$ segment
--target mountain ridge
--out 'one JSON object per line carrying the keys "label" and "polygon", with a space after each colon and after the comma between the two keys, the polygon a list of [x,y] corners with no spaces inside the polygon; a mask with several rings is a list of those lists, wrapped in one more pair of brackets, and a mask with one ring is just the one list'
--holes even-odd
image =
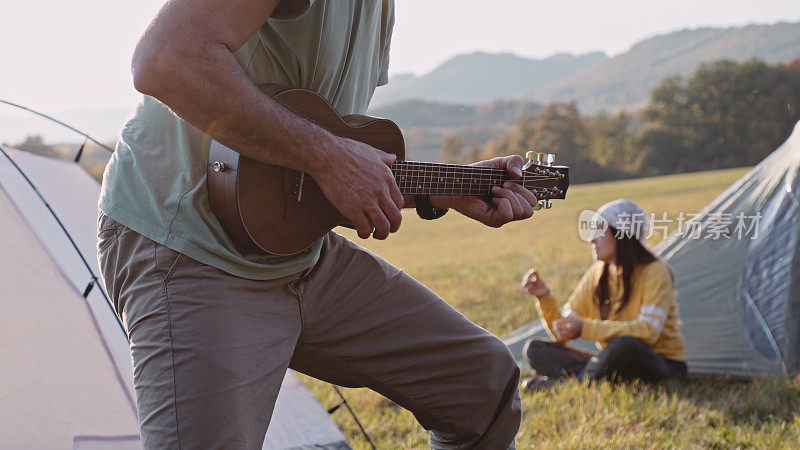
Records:
{"label": "mountain ridge", "polygon": [[[756,57],[773,64],[800,55],[800,22],[778,22],[770,24],[753,24],[731,27],[707,27],[687,28],[640,39],[627,51],[609,57],[604,52],[593,52],[576,55],[561,52],[542,59],[525,58],[511,53],[496,53],[477,52],[454,56],[424,75],[400,74],[393,76],[389,84],[376,90],[369,112],[382,114],[413,127],[424,126],[410,108],[424,106],[439,128],[455,125],[460,126],[486,118],[472,108],[498,101],[519,102],[527,113],[537,106],[532,104],[575,100],[582,112],[591,113],[601,110],[614,110],[641,106],[648,100],[650,91],[666,77],[674,74],[687,75],[701,64],[724,58],[738,60]],[[35,116],[21,116],[13,110],[0,110],[0,141],[11,144],[22,141],[27,136],[41,134],[50,142],[73,142],[81,140],[79,136]],[[132,105],[130,109],[74,110],[55,113],[55,117],[79,128],[104,142],[115,140],[124,121],[133,110]],[[453,104],[465,109],[452,117],[435,117],[436,110],[448,114],[455,110]],[[491,73],[500,74],[505,77],[486,78]],[[517,73],[523,73],[521,77],[511,77]]]}
{"label": "mountain ridge", "polygon": [[730,27],[705,27],[687,28],[643,38],[626,51],[610,57],[599,51],[578,55],[559,53],[543,59],[531,59],[509,53],[496,54],[477,52],[454,56],[422,76],[400,75],[391,79],[389,84],[376,90],[371,109],[382,109],[393,103],[410,100],[433,102],[470,104],[485,103],[500,99],[529,100],[541,103],[575,100],[583,111],[616,110],[642,105],[648,100],[650,91],[664,78],[674,75],[688,75],[701,64],[723,59],[741,61],[755,57],[771,64],[800,56],[800,22],[779,22],[771,24],[752,24]]}
{"label": "mountain ridge", "polygon": [[769,64],[785,61],[800,55],[800,23],[779,22],[771,25],[752,25],[724,28],[704,27],[681,30],[648,38],[638,42],[628,51],[600,62],[594,66],[558,82],[537,90],[532,90],[525,98],[541,102],[575,100],[584,112],[595,112],[603,109],[612,111],[642,105],[648,100],[650,91],[665,78],[674,75],[686,76],[702,64],[724,59],[742,61],[752,58],[758,58]]}
{"label": "mountain ridge", "polygon": [[[483,103],[499,99],[524,96],[532,87],[543,86],[585,69],[608,57],[602,52],[595,52],[578,55],[559,53],[543,59],[534,59],[526,58],[507,52],[501,53],[473,52],[455,56],[445,61],[432,71],[419,77],[403,74],[398,77],[392,77],[389,84],[377,89],[371,103],[371,108],[378,108],[399,101],[416,99],[449,103]],[[409,90],[414,91],[413,95],[406,94]]]}

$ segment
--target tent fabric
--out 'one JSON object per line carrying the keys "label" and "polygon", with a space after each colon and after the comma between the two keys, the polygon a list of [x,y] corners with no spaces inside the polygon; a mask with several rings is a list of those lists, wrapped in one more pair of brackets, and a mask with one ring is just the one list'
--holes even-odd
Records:
{"label": "tent fabric", "polygon": [[[656,246],[655,252],[670,264],[673,269],[686,346],[687,363],[690,374],[728,374],[738,376],[792,377],[800,373],[800,193],[800,122],[785,143],[720,195],[675,233]],[[547,337],[546,332],[537,321],[512,333],[504,339],[518,361],[522,361],[522,346],[530,337]],[[590,348],[592,343],[580,340],[572,342],[582,348]]]}
{"label": "tent fabric", "polygon": [[[0,253],[0,299],[3,311],[0,317],[0,442],[13,448],[139,448],[130,353],[126,337],[99,283],[83,298],[83,293],[99,272],[95,256],[98,183],[73,162],[46,158],[2,146],[11,159],[0,153],[0,243],[4,251]],[[349,448],[342,434],[325,410],[293,373],[287,371],[264,444],[267,449]],[[50,206],[75,243],[75,248],[43,202]],[[18,165],[42,195],[41,199],[10,161]]]}
{"label": "tent fabric", "polygon": [[2,277],[0,327],[0,416],[3,422],[0,440],[6,448],[70,448],[78,436],[128,437],[139,434],[135,408],[123,380],[119,378],[84,299],[64,277],[18,213],[4,191],[0,189],[0,238]]}
{"label": "tent fabric", "polygon": [[[327,411],[321,407],[317,400],[292,371],[287,371],[275,409],[266,437],[264,449],[276,450],[283,449],[313,449],[340,450],[349,448],[336,425],[331,421]],[[339,440],[331,440],[331,437],[339,437]],[[304,433],[297,433],[298,427]],[[313,445],[308,444],[313,441]]]}
{"label": "tent fabric", "polygon": [[[40,198],[6,157],[0,153],[0,184],[6,191],[31,230],[46,250],[74,291],[83,293],[92,279],[92,274],[99,274],[96,252],[97,199],[99,199],[100,185],[78,165],[68,161],[56,160],[4,147],[14,161],[30,179],[67,230],[80,251],[76,251]],[[133,392],[133,383],[128,342],[115,314],[109,305],[101,289],[93,288],[86,300],[89,305],[115,360],[115,367],[120,368],[120,374],[125,380],[129,392]],[[81,259],[82,254],[91,271],[86,268]]]}
{"label": "tent fabric", "polygon": [[[796,376],[800,370],[800,298],[798,264],[800,256],[800,204],[797,191],[800,186],[800,125],[796,125],[794,131],[784,144],[725,191],[701,211],[695,225],[699,234],[706,236],[727,217],[734,218],[727,229],[731,236],[723,239],[687,239],[673,234],[655,249],[672,267],[675,275],[684,333],[687,344],[687,361],[691,372],[700,374],[723,373],[741,376]],[[749,233],[737,233],[738,215],[750,219],[747,225],[753,228]]]}

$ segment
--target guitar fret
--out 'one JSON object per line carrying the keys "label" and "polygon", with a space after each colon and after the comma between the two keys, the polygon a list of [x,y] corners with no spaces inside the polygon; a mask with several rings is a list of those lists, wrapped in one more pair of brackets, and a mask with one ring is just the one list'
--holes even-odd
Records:
{"label": "guitar fret", "polygon": [[[412,195],[426,194],[437,195],[490,195],[492,186],[500,186],[509,180],[520,185],[533,192],[540,198],[549,198],[548,186],[552,188],[554,177],[550,175],[534,174],[526,172],[523,179],[511,179],[506,171],[502,169],[472,166],[463,166],[451,164],[431,163],[424,163],[409,161],[398,161],[391,166],[398,186],[403,194]],[[545,182],[544,186],[538,182]]]}
{"label": "guitar fret", "polygon": [[480,195],[489,193],[492,186],[501,184],[508,179],[507,173],[501,169],[470,166],[461,166],[449,164],[423,163],[404,161],[399,161],[392,166],[396,181],[402,192],[409,194],[475,195]]}

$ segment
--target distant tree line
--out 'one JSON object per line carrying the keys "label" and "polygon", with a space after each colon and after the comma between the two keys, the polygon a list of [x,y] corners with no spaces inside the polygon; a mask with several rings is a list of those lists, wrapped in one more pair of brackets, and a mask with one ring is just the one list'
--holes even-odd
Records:
{"label": "distant tree line", "polygon": [[[556,163],[570,165],[572,181],[587,182],[754,165],[776,148],[789,136],[795,123],[800,119],[800,56],[785,64],[768,65],[755,59],[739,63],[725,60],[701,66],[687,78],[677,76],[666,78],[651,92],[648,104],[641,110],[583,116],[574,102],[552,103],[543,107],[533,102],[501,101],[470,107],[464,105],[410,104],[419,114],[411,114],[407,104],[386,111],[391,118],[395,116],[412,129],[403,132],[418,145],[433,140],[431,160],[438,148],[440,162],[463,163],[514,153],[524,155],[527,150],[557,154]],[[51,157],[72,158],[77,147],[73,145],[47,145],[40,136],[31,136],[14,147]],[[99,179],[109,155],[99,147],[88,145],[80,163]],[[442,128],[412,128],[432,121]]]}
{"label": "distant tree line", "polygon": [[46,144],[42,136],[40,135],[33,135],[31,136],[27,136],[23,142],[13,145],[14,148],[47,157],[52,158],[61,158],[63,157],[62,153],[57,150],[55,146]]}
{"label": "distant tree line", "polygon": [[789,136],[795,123],[800,119],[800,57],[786,64],[768,65],[755,59],[739,63],[725,60],[701,66],[686,79],[676,76],[665,79],[651,92],[649,103],[639,112],[602,113],[589,117],[582,116],[575,102],[548,104],[538,113],[520,115],[512,131],[482,147],[466,142],[457,135],[448,136],[443,142],[440,151],[440,159],[445,162],[462,163],[513,153],[522,154],[529,150],[557,154],[557,163],[569,165],[574,182],[585,182],[754,165],[776,148]]}
{"label": "distant tree line", "polygon": [[[28,137],[20,143],[10,145],[11,147],[50,158],[73,160],[76,156],[81,145],[73,143],[71,144],[47,144],[41,135],[33,135]],[[99,181],[102,179],[102,175],[110,155],[108,151],[93,143],[89,142],[84,144],[84,149],[79,162],[81,166],[85,169],[95,178]],[[110,148],[114,148],[115,142],[111,142],[104,144]]]}

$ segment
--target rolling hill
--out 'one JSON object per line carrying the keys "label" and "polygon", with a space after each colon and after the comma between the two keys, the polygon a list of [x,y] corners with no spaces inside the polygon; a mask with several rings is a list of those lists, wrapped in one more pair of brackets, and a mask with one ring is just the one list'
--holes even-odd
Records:
{"label": "rolling hill", "polygon": [[647,39],[636,44],[626,53],[604,60],[581,72],[532,92],[529,98],[543,102],[572,99],[576,100],[583,111],[614,110],[638,106],[647,102],[650,92],[662,79],[675,74],[688,75],[701,64],[723,59],[742,61],[752,58],[758,58],[769,64],[789,60],[800,55],[800,23],[780,23],[773,25],[753,25],[737,28],[703,28],[680,31]]}
{"label": "rolling hill", "polygon": [[400,101],[411,99],[451,103],[481,103],[503,98],[519,97],[529,93],[534,89],[545,86],[580,72],[606,59],[606,54],[599,52],[576,56],[568,54],[558,54],[542,60],[524,58],[509,53],[495,54],[476,52],[451,58],[426,75],[417,78],[409,74],[393,77],[389,84],[376,90],[371,105],[372,109]]}
{"label": "rolling hill", "polygon": [[769,63],[787,61],[800,55],[800,23],[781,23],[767,25],[749,25],[740,27],[687,29],[645,39],[635,44],[629,51],[609,58],[602,53],[593,53],[577,56],[561,54],[540,60],[525,58],[507,53],[503,54],[474,53],[451,58],[429,73],[418,77],[407,75],[394,77],[389,84],[376,90],[372,105],[373,109],[384,109],[388,104],[415,99],[421,101],[471,104],[488,102],[497,99],[525,99],[543,102],[576,100],[582,111],[593,112],[603,109],[611,111],[641,105],[648,100],[649,92],[665,77],[677,74],[688,75],[701,64],[723,59],[741,61],[755,57]]}

